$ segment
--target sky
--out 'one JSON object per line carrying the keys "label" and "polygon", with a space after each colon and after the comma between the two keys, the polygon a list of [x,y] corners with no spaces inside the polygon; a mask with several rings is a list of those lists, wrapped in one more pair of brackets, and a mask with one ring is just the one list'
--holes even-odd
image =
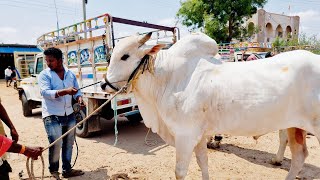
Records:
{"label": "sky", "polygon": [[[83,21],[82,0],[34,0],[30,1],[22,0],[0,0],[0,15],[1,19],[0,30],[0,43],[9,44],[36,44],[36,39],[45,33],[55,30],[58,22],[60,28]],[[92,18],[107,13],[111,14],[112,16],[140,21],[146,21],[150,23],[169,26],[176,26],[180,28],[182,36],[188,32],[186,27],[184,27],[180,24],[176,24],[175,16],[180,6],[180,0],[88,0],[86,7],[86,13],[87,19]],[[300,32],[306,33],[308,36],[315,35],[320,36],[320,0],[269,0],[263,9],[269,12],[288,15],[296,15],[300,16]],[[136,33],[138,29],[127,27],[120,27],[115,31],[116,37],[130,35]]]}

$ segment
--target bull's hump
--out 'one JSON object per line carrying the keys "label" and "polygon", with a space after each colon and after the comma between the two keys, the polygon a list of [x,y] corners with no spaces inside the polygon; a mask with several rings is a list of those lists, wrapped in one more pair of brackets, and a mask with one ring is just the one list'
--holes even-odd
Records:
{"label": "bull's hump", "polygon": [[218,47],[216,42],[208,36],[201,33],[196,33],[198,34],[193,34],[186,37],[177,42],[176,44],[169,49],[171,54],[175,56],[186,57],[190,58],[208,56],[214,56],[216,55],[218,51]]}

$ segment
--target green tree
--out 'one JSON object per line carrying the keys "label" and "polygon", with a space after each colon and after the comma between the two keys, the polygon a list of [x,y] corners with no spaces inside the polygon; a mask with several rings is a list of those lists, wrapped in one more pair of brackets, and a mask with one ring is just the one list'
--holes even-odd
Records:
{"label": "green tree", "polygon": [[188,0],[184,1],[181,1],[181,6],[177,13],[177,18],[185,25],[193,30],[200,28],[204,28],[204,32],[218,42],[230,42],[232,38],[241,38],[244,32],[249,30],[243,28],[242,24],[247,19],[257,12],[257,7],[263,7],[267,0],[202,0]]}
{"label": "green tree", "polygon": [[277,37],[272,44],[276,51],[279,52],[292,50],[299,49],[306,49],[314,53],[319,54],[320,54],[320,41],[318,37],[316,35],[308,36],[304,33],[299,33],[301,34],[297,37],[294,37],[286,39],[284,39]]}

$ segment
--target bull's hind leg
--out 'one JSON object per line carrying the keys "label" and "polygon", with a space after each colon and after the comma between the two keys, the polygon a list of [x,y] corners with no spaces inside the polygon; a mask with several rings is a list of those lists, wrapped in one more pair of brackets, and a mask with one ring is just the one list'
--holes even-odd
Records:
{"label": "bull's hind leg", "polygon": [[197,161],[198,164],[201,169],[202,173],[202,179],[207,180],[209,180],[208,167],[208,160],[206,144],[206,137],[203,137],[202,139],[195,148],[195,150],[194,150],[196,155]]}
{"label": "bull's hind leg", "polygon": [[280,142],[278,151],[275,157],[271,159],[271,164],[279,166],[283,163],[282,162],[286,148],[288,141],[287,130],[279,130],[279,138]]}
{"label": "bull's hind leg", "polygon": [[207,148],[212,149],[216,149],[220,147],[220,143],[221,143],[223,137],[221,136],[223,135],[217,134],[213,137],[211,135],[210,138],[208,140],[207,144]]}
{"label": "bull's hind leg", "polygon": [[292,155],[291,165],[290,170],[286,178],[286,180],[290,180],[295,179],[298,174],[301,170],[303,166],[305,160],[308,155],[308,153],[306,145],[306,131],[296,128],[290,128],[287,130],[288,134],[288,140],[290,147],[290,148]]}

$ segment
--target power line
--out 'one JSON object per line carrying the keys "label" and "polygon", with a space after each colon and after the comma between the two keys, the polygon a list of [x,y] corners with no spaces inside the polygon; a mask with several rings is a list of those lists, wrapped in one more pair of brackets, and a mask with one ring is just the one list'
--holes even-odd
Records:
{"label": "power line", "polygon": [[[55,4],[49,3],[45,3],[42,1],[33,0],[32,2],[19,0],[7,0],[9,2],[15,2],[23,4],[32,4],[38,6],[44,6],[52,8],[56,7],[55,6]],[[63,5],[58,5],[56,6],[60,9],[65,9],[70,11],[71,8],[72,10],[72,7]],[[5,1],[7,1],[5,0],[3,0]]]}
{"label": "power line", "polygon": [[[10,0],[3,0],[11,3],[6,5],[12,5],[17,4],[26,6],[39,7],[49,8],[52,9],[50,8],[55,8],[54,4],[53,6],[41,3],[27,2],[29,1],[25,2],[27,1],[12,0],[8,1]],[[60,8],[57,8],[61,11],[62,11],[75,12],[69,8],[64,7],[60,6]],[[15,5],[16,7],[19,5]],[[15,4],[12,4],[13,3]]]}
{"label": "power line", "polygon": [[[23,6],[11,4],[8,4],[0,3],[0,5],[9,6],[11,7],[22,8],[26,10],[27,7],[28,9],[28,6]],[[43,8],[41,8],[38,10],[36,11],[43,11],[49,13],[56,13],[54,11],[46,10],[48,9],[44,10]],[[60,13],[60,14],[71,15],[75,15],[73,14],[61,12]],[[33,10],[31,9],[30,9],[31,11]],[[38,8],[37,6],[36,8]]]}

